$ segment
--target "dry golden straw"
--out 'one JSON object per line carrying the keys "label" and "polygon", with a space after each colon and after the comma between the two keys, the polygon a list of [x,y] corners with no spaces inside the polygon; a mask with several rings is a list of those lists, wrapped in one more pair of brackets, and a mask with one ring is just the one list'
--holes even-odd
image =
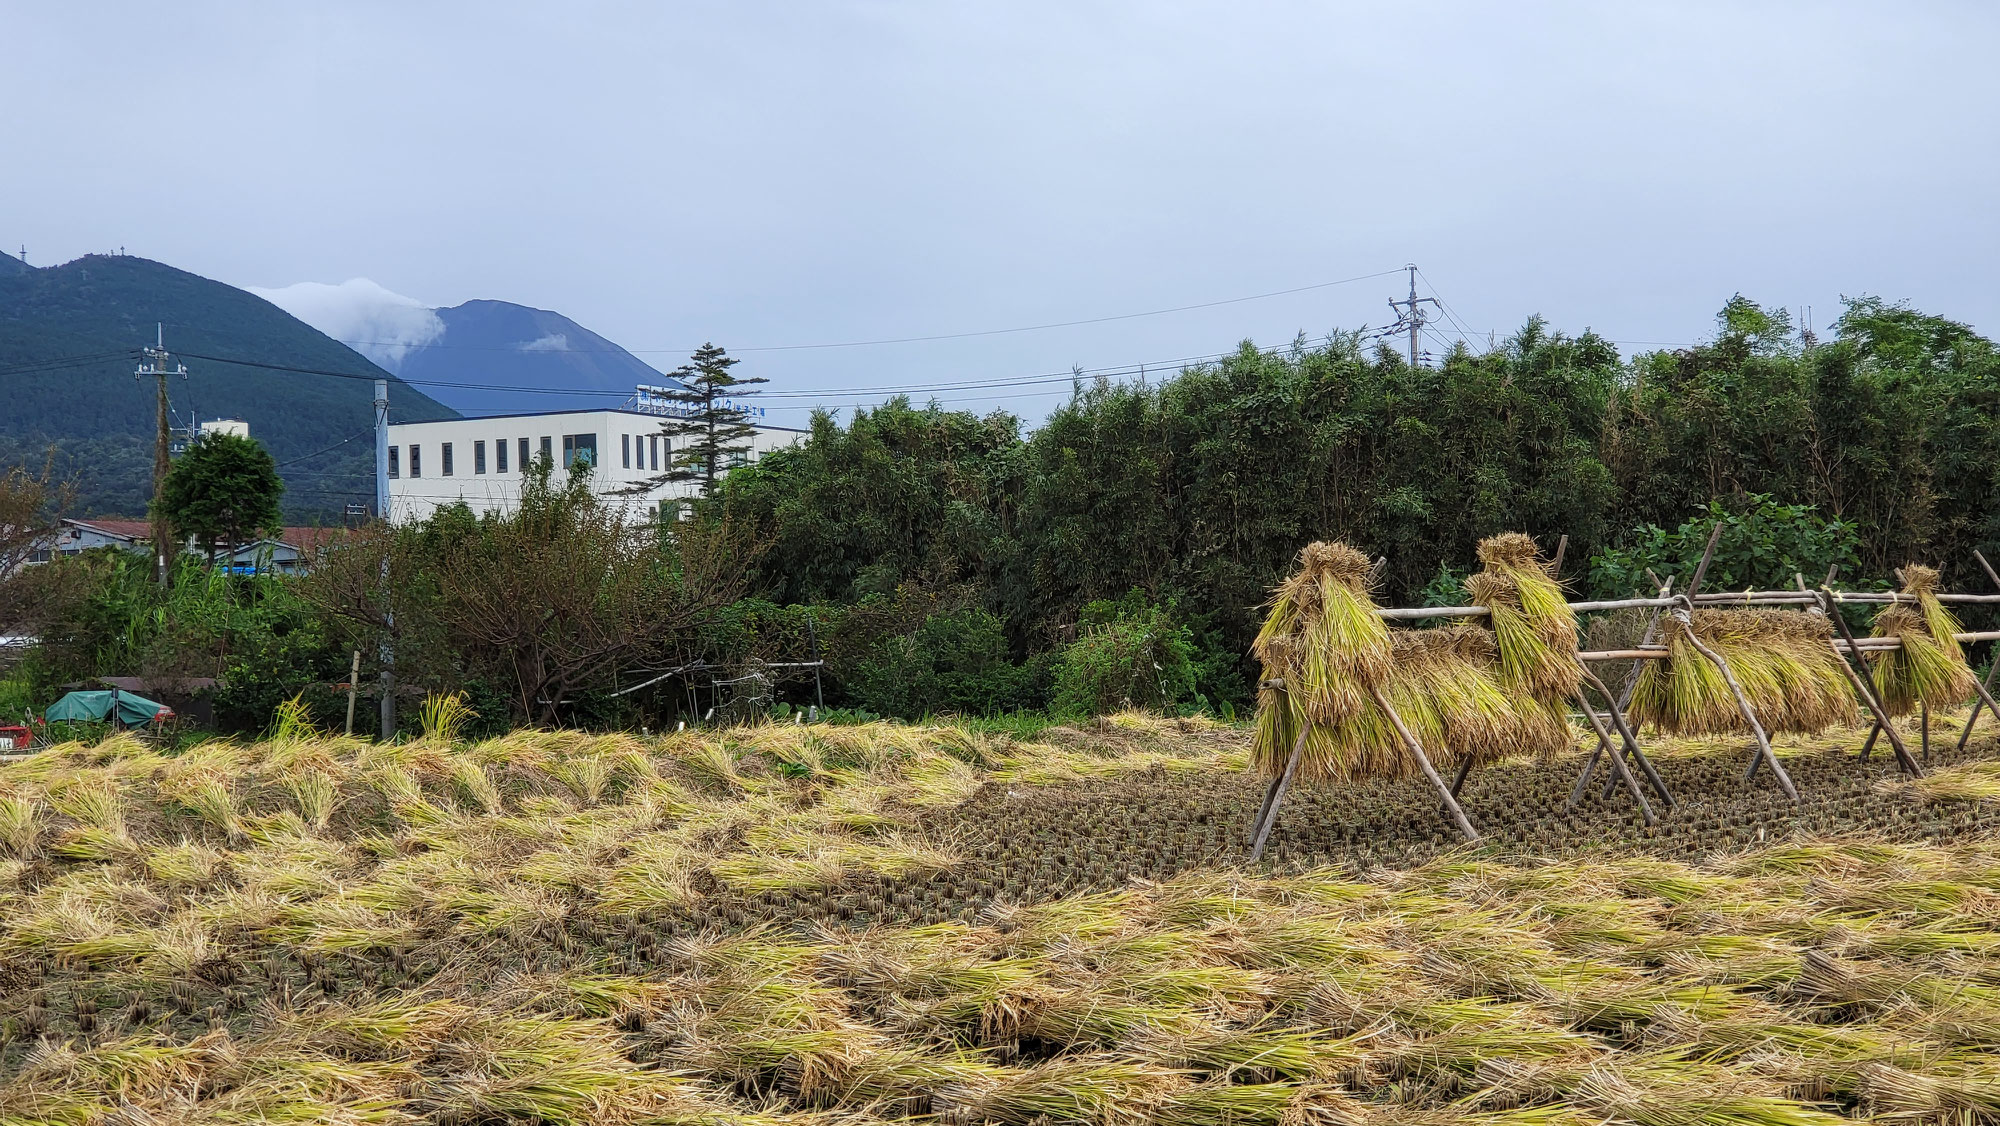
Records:
{"label": "dry golden straw", "polygon": [[1975,692],[1974,678],[1955,635],[1963,627],[1936,597],[1940,575],[1934,568],[1913,564],[1903,568],[1904,594],[1915,597],[1917,604],[1893,603],[1882,610],[1874,621],[1873,636],[1899,638],[1900,648],[1873,654],[1875,688],[1886,711],[1893,716],[1907,715],[1921,704],[1937,709],[1956,708]]}
{"label": "dry golden straw", "polygon": [[1469,598],[1488,609],[1503,681],[1510,687],[1546,702],[1566,703],[1576,694],[1582,673],[1575,657],[1577,646],[1577,621],[1548,565],[1541,560],[1534,541],[1525,534],[1509,532],[1483,539],[1477,550],[1485,569],[1467,578],[1465,585]]}
{"label": "dry golden straw", "polygon": [[1273,777],[1283,772],[1303,730],[1299,775],[1303,780],[1397,778],[1417,773],[1419,766],[1387,716],[1371,701],[1369,689],[1377,687],[1439,769],[1526,753],[1549,754],[1568,747],[1572,736],[1563,709],[1512,687],[1502,673],[1500,652],[1491,633],[1475,627],[1391,631],[1384,627],[1363,589],[1367,557],[1342,544],[1314,544],[1301,553],[1301,571],[1281,586],[1256,647],[1268,680],[1283,680],[1284,687],[1261,690],[1252,768]]}
{"label": "dry golden straw", "polygon": [[1252,648],[1266,667],[1266,678],[1283,678],[1294,703],[1319,723],[1335,722],[1360,710],[1370,685],[1379,685],[1388,675],[1390,660],[1389,633],[1364,587],[1369,566],[1366,556],[1343,543],[1313,542],[1299,552],[1300,569],[1278,587],[1266,622]]}
{"label": "dry golden straw", "polygon": [[[1851,686],[1831,645],[1832,625],[1821,616],[1801,612],[1770,610],[1695,610],[1692,616],[1693,632],[1728,663],[1766,732],[1814,733],[1859,720]],[[1632,698],[1633,720],[1675,734],[1734,734],[1750,730],[1721,670],[1692,646],[1687,627],[1668,617],[1663,622],[1669,659],[1646,662]]]}

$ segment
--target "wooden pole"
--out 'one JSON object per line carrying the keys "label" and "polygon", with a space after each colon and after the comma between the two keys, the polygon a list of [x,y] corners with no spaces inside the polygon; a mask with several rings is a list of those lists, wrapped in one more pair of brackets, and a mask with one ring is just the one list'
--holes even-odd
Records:
{"label": "wooden pole", "polygon": [[353,731],[360,663],[360,652],[357,648],[352,654],[345,723],[345,735],[352,736]]}
{"label": "wooden pole", "polygon": [[[1453,797],[1457,797],[1461,793],[1462,788],[1468,777],[1472,766],[1472,759],[1468,757],[1462,761],[1450,787],[1450,792]],[[1447,814],[1448,810],[1441,803],[1439,811],[1441,815]]]}
{"label": "wooden pole", "polygon": [[[1980,699],[1975,701],[1958,741],[1957,750],[1963,751],[1980,713],[1981,708],[1991,696],[1996,672],[2000,672],[2000,647],[1996,647],[1990,663],[1984,686],[1985,690]],[[1995,587],[2000,587],[2000,575],[1979,550],[1975,549],[1972,553]]]}
{"label": "wooden pole", "polygon": [[[1629,756],[1639,763],[1649,782],[1664,804],[1671,809],[1675,803],[1659,775],[1619,710],[1613,709],[1607,714],[1614,728],[1624,742]],[[1582,670],[1586,679],[1608,703],[1613,699],[1607,687],[1593,671],[1586,667]]]}
{"label": "wooden pole", "polygon": [[1301,731],[1287,762],[1286,768],[1268,794],[1267,805],[1261,824],[1257,826],[1250,857],[1251,864],[1260,860],[1279,812],[1284,794],[1296,775],[1310,727],[1308,723]]}
{"label": "wooden pole", "polygon": [[[1661,658],[1650,658],[1651,650],[1646,648],[1654,643],[1657,633],[1658,621],[1673,585],[1674,577],[1670,576],[1658,586],[1660,606],[1655,606],[1640,642],[1641,650],[1609,651],[1624,653],[1635,659],[1664,659],[1665,651],[1661,650]],[[1573,809],[1587,786],[1600,758],[1609,745],[1601,739],[1587,761],[1566,806]],[[1613,700],[1607,697],[1614,711],[1621,715],[1627,707],[1642,668],[1635,663],[1631,668],[1619,695]],[[1583,660],[1598,659],[1596,654],[1580,655]],[[1648,574],[1658,580],[1649,569]]]}
{"label": "wooden pole", "polygon": [[1270,811],[1282,778],[1282,771],[1280,777],[1274,777],[1267,786],[1262,802],[1246,837],[1246,842],[1254,845],[1259,831]]}
{"label": "wooden pole", "polygon": [[1738,703],[1740,712],[1751,726],[1761,758],[1768,764],[1785,795],[1796,804],[1801,800],[1789,776],[1778,761],[1760,722],[1728,663],[1716,652],[1708,647],[1691,628],[1691,604],[1674,612],[1675,617],[1689,627],[1687,634],[1690,644],[1720,671]]}
{"label": "wooden pole", "polygon": [[1601,747],[1605,748],[1612,767],[1613,781],[1622,780],[1639,807],[1646,824],[1650,826],[1657,824],[1657,819],[1626,763],[1617,743],[1613,742],[1605,727],[1603,720],[1589,703],[1584,693],[1579,689],[1574,698],[1582,709],[1589,722],[1598,735]]}
{"label": "wooden pole", "polygon": [[[1921,777],[1923,773],[1902,742],[1867,677],[1856,671],[1847,654],[1841,654],[1839,663],[1854,689],[1874,717],[1879,731],[1887,736],[1900,768],[1914,777]],[[1823,587],[1823,610],[1841,636],[1851,642],[1852,634],[1833,601],[1830,588]],[[1871,732],[1870,746],[1874,737]]]}
{"label": "wooden pole", "polygon": [[1568,543],[1568,537],[1565,532],[1560,538],[1556,549],[1552,557],[1551,574],[1559,574],[1564,560]]}
{"label": "wooden pole", "polygon": [[[1996,706],[1995,700],[1986,686],[1975,680],[1974,688],[1979,698],[1979,702],[1983,702],[1987,708],[2000,716],[2000,706]],[[2000,659],[1995,661],[2000,664]]]}
{"label": "wooden pole", "polygon": [[[1699,592],[1722,532],[1722,523],[1718,520],[1713,524],[1711,533],[1690,583],[1683,594],[1691,598]],[[1656,635],[1659,618],[1664,609],[1673,604],[1670,592],[1674,579],[1671,575],[1660,585],[1654,611],[1641,642],[1642,647],[1652,643]],[[1643,667],[1635,663],[1630,670],[1614,704],[1614,709],[1622,718],[1628,707]],[[1599,757],[1609,746],[1601,741],[1588,760],[1568,803],[1572,808],[1581,795],[1596,767]]]}
{"label": "wooden pole", "polygon": [[1371,699],[1390,721],[1407,748],[1415,757],[1424,773],[1441,794],[1446,808],[1462,833],[1469,842],[1477,842],[1480,838],[1449,788],[1440,776],[1419,743],[1409,731],[1400,716],[1391,706],[1377,686],[1369,685]]}

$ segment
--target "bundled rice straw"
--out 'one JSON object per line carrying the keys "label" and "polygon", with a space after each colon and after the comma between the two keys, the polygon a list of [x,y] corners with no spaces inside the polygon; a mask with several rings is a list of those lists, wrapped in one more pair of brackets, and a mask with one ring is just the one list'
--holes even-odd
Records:
{"label": "bundled rice straw", "polygon": [[[1388,631],[1358,586],[1366,558],[1339,545],[1316,544],[1301,555],[1302,568],[1331,565],[1352,578],[1352,590],[1378,630],[1317,628],[1303,610],[1328,607],[1326,599],[1314,600],[1327,584],[1293,578],[1282,587],[1256,648],[1268,679],[1283,678],[1290,690],[1295,675],[1301,675],[1312,647],[1334,636],[1360,637],[1362,654],[1337,650],[1321,655],[1316,669],[1337,671],[1338,683],[1319,682],[1316,692],[1270,689],[1260,691],[1258,723],[1252,754],[1253,768],[1271,777],[1282,773],[1301,730],[1308,730],[1298,771],[1302,780],[1397,778],[1417,773],[1419,767],[1386,715],[1371,700],[1367,688],[1376,685],[1439,770],[1454,768],[1469,757],[1477,764],[1521,753],[1551,754],[1569,747],[1572,736],[1564,711],[1504,686],[1498,671],[1498,653],[1491,634],[1475,627]],[[1329,699],[1343,706],[1327,709]]]}
{"label": "bundled rice straw", "polygon": [[[1693,632],[1729,664],[1765,731],[1813,733],[1859,720],[1853,693],[1831,644],[1832,625],[1821,616],[1793,611],[1703,609],[1692,613]],[[1669,659],[1645,662],[1631,701],[1634,725],[1649,723],[1671,734],[1732,734],[1750,730],[1722,671],[1696,650],[1688,637],[1688,628],[1670,617],[1662,619]]]}
{"label": "bundled rice straw", "polygon": [[1908,714],[1920,704],[1939,709],[1957,707],[1975,692],[1974,678],[1955,635],[1963,627],[1936,597],[1939,581],[1937,569],[1913,564],[1903,568],[1904,594],[1915,597],[1917,604],[1891,603],[1876,616],[1872,636],[1899,638],[1901,647],[1873,655],[1875,689],[1886,711],[1893,717]]}
{"label": "bundled rice straw", "polygon": [[1389,633],[1364,587],[1370,563],[1365,555],[1342,543],[1314,542],[1299,552],[1300,570],[1278,587],[1269,615],[1252,648],[1264,665],[1266,678],[1283,677],[1294,703],[1319,723],[1335,722],[1360,710],[1371,684],[1380,684],[1388,673],[1390,658]]}
{"label": "bundled rice straw", "polygon": [[1575,615],[1531,538],[1521,533],[1504,533],[1481,541],[1477,551],[1485,569],[1467,578],[1465,587],[1472,602],[1490,609],[1489,621],[1497,648],[1501,676],[1507,685],[1545,702],[1567,702],[1575,695],[1582,675],[1576,658],[1577,628]]}

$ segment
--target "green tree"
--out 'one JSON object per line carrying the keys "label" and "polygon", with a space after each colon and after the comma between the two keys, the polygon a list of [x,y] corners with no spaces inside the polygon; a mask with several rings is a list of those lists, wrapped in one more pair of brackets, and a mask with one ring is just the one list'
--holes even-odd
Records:
{"label": "green tree", "polygon": [[706,343],[691,356],[691,362],[670,374],[682,385],[663,396],[680,408],[662,424],[662,434],[673,452],[668,468],[649,482],[648,488],[665,483],[701,482],[701,496],[714,496],[719,478],[737,456],[748,452],[755,434],[750,410],[741,400],[756,393],[744,389],[767,379],[734,377],[729,370],[739,362],[713,343]]}
{"label": "green tree", "polygon": [[161,502],[165,516],[178,535],[188,537],[199,543],[212,562],[221,546],[237,547],[261,535],[276,534],[281,524],[280,499],[285,488],[269,453],[254,439],[226,434],[210,434],[193,443],[171,467],[163,487]]}
{"label": "green tree", "polygon": [[971,582],[995,590],[1009,581],[1020,440],[1018,420],[1001,412],[981,417],[932,405],[919,409],[900,396],[872,410],[856,409],[844,428],[824,411],[815,413],[805,442],[769,453],[753,465],[731,474],[723,488],[724,512],[770,545],[759,561],[756,586],[780,601],[856,603],[872,595],[888,595],[907,581],[921,585]]}

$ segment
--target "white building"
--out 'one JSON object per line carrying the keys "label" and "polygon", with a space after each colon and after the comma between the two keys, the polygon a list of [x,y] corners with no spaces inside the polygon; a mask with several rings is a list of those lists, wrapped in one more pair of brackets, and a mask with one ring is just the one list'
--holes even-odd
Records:
{"label": "white building", "polygon": [[[646,483],[667,470],[673,453],[659,412],[628,406],[618,408],[507,415],[412,423],[392,423],[389,428],[390,520],[397,522],[428,517],[438,508],[462,500],[476,512],[509,511],[518,503],[525,468],[546,455],[559,476],[574,462],[585,461],[594,466],[593,487],[601,494],[622,500],[637,514],[653,515],[664,501],[696,496],[699,483],[691,482],[642,489]],[[745,461],[801,440],[805,431],[758,425]]]}
{"label": "white building", "polygon": [[212,434],[225,434],[247,439],[251,436],[249,425],[246,420],[217,418],[197,424],[197,437],[205,437]]}

